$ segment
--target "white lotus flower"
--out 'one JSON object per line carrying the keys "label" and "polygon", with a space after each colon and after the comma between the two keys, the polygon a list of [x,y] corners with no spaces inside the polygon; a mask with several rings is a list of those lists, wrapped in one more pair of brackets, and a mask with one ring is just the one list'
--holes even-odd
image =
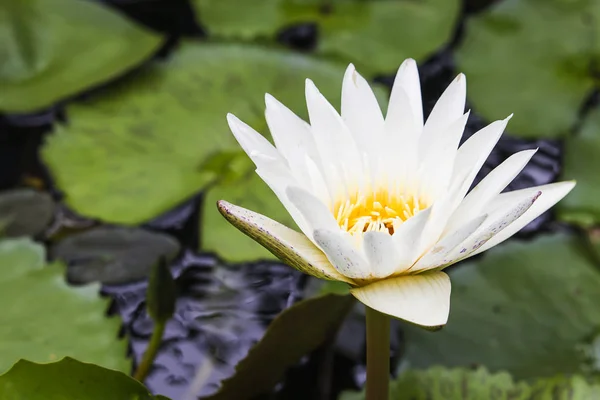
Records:
{"label": "white lotus flower", "polygon": [[494,122],[476,133],[458,148],[469,113],[465,113],[466,79],[462,73],[448,86],[424,124],[419,78],[415,61],[410,59],[402,64],[396,76],[385,119],[369,85],[350,64],[343,79],[341,117],[310,80],[306,80],[306,98],[310,120],[308,124],[271,96],[266,94],[266,117],[275,145],[233,115],[228,115],[229,126],[242,147],[255,163],[257,173],[273,190],[304,234],[299,233],[263,216],[221,200],[218,208],[230,222],[286,262],[300,270],[316,277],[346,282],[352,286],[351,293],[364,304],[383,313],[424,326],[441,326],[448,320],[451,284],[443,268],[488,249],[507,239],[566,195],[574,186],[575,182],[564,182],[501,193],[530,160],[536,150],[521,151],[508,158],[467,194],[469,187],[511,118]]}

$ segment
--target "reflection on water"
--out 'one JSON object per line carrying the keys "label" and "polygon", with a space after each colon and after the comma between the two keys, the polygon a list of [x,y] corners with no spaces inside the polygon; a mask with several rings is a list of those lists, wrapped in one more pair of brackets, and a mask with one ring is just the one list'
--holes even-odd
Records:
{"label": "reflection on water", "polygon": [[[180,294],[174,317],[168,324],[164,338],[164,343],[157,357],[155,365],[147,381],[148,386],[155,392],[178,400],[183,396],[199,365],[210,355],[215,367],[200,395],[206,395],[215,392],[219,382],[233,374],[235,365],[245,356],[252,345],[261,339],[267,325],[274,317],[301,297],[304,280],[301,274],[290,268],[277,263],[265,262],[225,266],[214,257],[197,254],[187,251],[173,267]],[[132,353],[136,362],[140,360],[152,331],[152,322],[145,310],[145,298],[146,282],[120,286],[105,286],[103,291],[115,299],[114,311],[119,313],[123,319],[126,333],[130,338]]]}

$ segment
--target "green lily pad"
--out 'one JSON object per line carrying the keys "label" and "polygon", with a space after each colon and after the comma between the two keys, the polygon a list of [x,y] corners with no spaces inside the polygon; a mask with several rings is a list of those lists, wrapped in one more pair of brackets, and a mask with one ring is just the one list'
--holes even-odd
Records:
{"label": "green lily pad", "polygon": [[257,343],[237,366],[235,375],[223,381],[222,386],[218,392],[204,399],[209,400],[249,400],[270,390],[283,377],[285,370],[298,362],[300,358],[314,350],[335,333],[354,303],[352,296],[341,296],[334,294],[326,294],[300,301],[277,316],[270,325],[261,341]]}
{"label": "green lily pad", "polygon": [[515,112],[515,117],[511,120],[510,133],[524,137],[557,137],[566,134],[576,123],[580,107],[594,86],[591,67],[593,58],[600,56],[600,47],[594,36],[600,37],[597,20],[600,16],[596,0],[565,1],[508,0],[497,3],[487,11],[476,15],[467,20],[464,40],[456,52],[457,68],[467,75],[469,82],[469,97],[475,110],[489,120],[495,120]]}
{"label": "green lily pad", "polygon": [[334,55],[354,63],[363,71],[382,73],[394,72],[405,58],[425,59],[449,41],[453,34],[460,9],[460,2],[453,0],[393,1],[336,0],[324,2],[320,0],[261,0],[250,2],[240,2],[236,0],[195,0],[198,17],[213,35],[224,37],[249,38],[265,36],[272,37],[281,29],[294,24],[310,22],[317,24],[319,31],[316,53]]}
{"label": "green lily pad", "polygon": [[563,165],[562,173],[564,179],[575,179],[578,183],[571,194],[559,203],[559,215],[561,219],[587,226],[600,222],[600,177],[598,173],[600,169],[600,161],[597,156],[600,152],[600,108],[596,108],[585,120],[580,131],[566,138],[564,142]]}
{"label": "green lily pad", "polygon": [[579,238],[564,233],[539,238],[531,242],[510,242],[489,251],[481,259],[456,267],[449,272],[453,283],[449,323],[439,332],[432,333],[406,326],[407,360],[409,366],[419,368],[440,364],[451,366],[484,365],[492,371],[507,370],[519,379],[554,375],[558,373],[578,373],[588,360],[581,347],[600,326],[598,307],[600,303],[600,272],[582,248]]}
{"label": "green lily pad", "polygon": [[92,86],[98,85],[127,71],[149,57],[161,44],[161,38],[106,7],[94,2],[74,0],[3,0],[0,6],[0,59],[4,61],[0,67],[0,110],[7,112],[28,112],[49,106]]}
{"label": "green lily pad", "polygon": [[231,112],[258,129],[266,127],[263,114],[265,92],[271,93],[300,114],[305,115],[304,95],[304,79],[310,76],[334,104],[339,104],[344,66],[295,53],[256,46],[227,44],[187,43],[167,62],[153,65],[135,78],[85,104],[71,105],[67,110],[70,123],[49,137],[41,153],[58,185],[66,194],[66,202],[80,214],[122,224],[136,224],[152,218],[176,205],[214,180],[219,175],[207,163],[220,153],[239,149],[226,123],[226,113]]}
{"label": "green lily pad", "polygon": [[56,206],[50,195],[30,189],[16,189],[0,193],[0,234],[10,237],[27,236],[35,236],[43,232],[45,228],[49,225],[53,218]]}
{"label": "green lily pad", "polygon": [[[390,400],[485,400],[489,399],[500,400],[527,400],[531,399],[548,400],[594,399],[600,396],[600,385],[588,382],[580,376],[567,377],[562,376],[546,379],[539,379],[533,383],[515,382],[509,373],[503,372],[492,374],[484,368],[473,369],[433,367],[427,370],[408,370],[401,374],[390,386]],[[345,392],[339,400],[364,400],[364,393]]]}
{"label": "green lily pad", "polygon": [[[70,356],[108,368],[129,372],[132,363],[126,358],[127,342],[117,337],[121,323],[119,319],[106,317],[109,300],[98,297],[99,285],[92,285],[76,288],[68,286],[64,279],[64,266],[57,263],[46,265],[45,260],[44,248],[28,239],[7,239],[0,242],[0,302],[5,305],[0,314],[0,373],[4,372],[20,359],[26,359],[41,363],[55,361],[65,356]],[[12,397],[0,396],[7,399]]]}
{"label": "green lily pad", "polygon": [[59,259],[67,264],[67,275],[69,282],[80,283],[100,282],[106,284],[119,284],[131,282],[147,278],[153,266],[162,258],[169,260],[173,259],[178,253],[180,249],[179,243],[169,235],[147,231],[139,228],[113,227],[103,226],[69,236],[52,245],[50,251],[51,257]]}
{"label": "green lily pad", "polygon": [[0,398],[9,400],[105,400],[109,399],[122,400],[169,400],[162,396],[153,396],[141,383],[121,372],[86,363],[67,357],[57,362],[46,364],[38,364],[24,360],[19,361],[6,373],[0,377]]}

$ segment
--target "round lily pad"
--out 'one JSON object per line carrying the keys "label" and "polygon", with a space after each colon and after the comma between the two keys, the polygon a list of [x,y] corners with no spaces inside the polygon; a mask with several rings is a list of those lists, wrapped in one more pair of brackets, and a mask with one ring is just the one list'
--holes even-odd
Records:
{"label": "round lily pad", "polygon": [[63,400],[67,399],[92,400],[122,399],[149,400],[169,400],[161,396],[155,397],[139,382],[123,373],[91,364],[85,363],[69,358],[65,358],[57,362],[46,364],[38,364],[23,360],[19,361],[12,369],[0,377],[0,398],[14,400]]}
{"label": "round lily pad", "polygon": [[577,185],[571,194],[559,203],[559,216],[566,221],[588,226],[600,222],[600,177],[598,173],[600,169],[600,160],[598,156],[600,152],[600,108],[596,108],[591,114],[587,116],[580,131],[565,139],[564,144],[563,179],[577,179]]}
{"label": "round lily pad", "polygon": [[592,67],[594,58],[600,56],[598,20],[600,14],[595,0],[569,1],[508,0],[498,2],[485,12],[477,14],[467,20],[464,38],[456,54],[457,68],[467,75],[469,82],[469,98],[478,113],[490,120],[514,113],[510,126],[511,133],[524,137],[557,137],[566,134],[576,123],[581,106],[594,86]]}
{"label": "round lily pad", "polygon": [[52,198],[49,194],[40,192],[30,189],[16,189],[0,193],[0,235],[4,235],[9,237],[28,236],[34,236],[40,234],[49,225],[53,218],[56,206]]}
{"label": "round lily pad", "polygon": [[121,321],[117,318],[106,318],[106,312],[109,300],[98,297],[99,285],[92,285],[75,288],[68,285],[64,279],[64,266],[56,262],[46,266],[44,248],[28,239],[7,239],[0,242],[0,302],[5,305],[0,312],[0,373],[6,371],[16,362],[21,359],[45,363],[55,361],[67,356],[75,357],[80,360],[97,364],[104,367],[126,372],[130,372],[131,362],[126,358],[127,348],[126,340],[117,339]]}
{"label": "round lily pad", "polygon": [[299,23],[316,23],[318,31],[317,53],[337,56],[354,63],[363,71],[382,73],[394,72],[405,58],[424,59],[436,51],[450,40],[453,34],[460,9],[459,0],[394,1],[333,0],[325,2],[318,0],[299,1],[295,0],[259,0],[251,2],[240,2],[236,0],[194,0],[198,17],[213,35],[224,37],[250,38],[265,36],[273,38],[280,29]]}
{"label": "round lily pad", "polygon": [[0,69],[0,110],[8,112],[30,112],[44,107],[122,74],[150,56],[162,43],[161,37],[141,27],[105,6],[90,1],[68,0],[3,0],[0,4],[0,60],[4,60]]}
{"label": "round lily pad", "polygon": [[71,105],[67,110],[69,123],[50,136],[41,153],[58,185],[66,194],[66,202],[80,214],[122,224],[135,224],[146,221],[171,208],[201,189],[218,176],[206,163],[223,151],[240,150],[226,123],[226,113],[231,112],[258,129],[264,131],[264,93],[269,92],[302,115],[306,114],[303,95],[305,78],[311,77],[334,104],[339,104],[341,84],[345,66],[286,51],[248,45],[193,43],[183,45],[170,61],[153,65],[135,78],[107,91],[85,104]]}
{"label": "round lily pad", "polygon": [[137,228],[113,227],[100,227],[66,237],[52,246],[50,252],[52,257],[64,261],[67,265],[67,274],[69,282],[78,283],[100,282],[106,284],[119,284],[131,282],[147,278],[153,266],[162,259],[171,260],[177,255],[180,249],[179,243],[169,235],[152,232]]}
{"label": "round lily pad", "polygon": [[434,334],[406,326],[407,356],[409,366],[418,368],[439,364],[450,366],[484,365],[493,371],[507,370],[517,378],[530,378],[553,375],[559,373],[578,373],[588,360],[581,348],[600,325],[600,314],[597,309],[600,302],[600,272],[587,253],[583,252],[580,238],[566,234],[538,237],[532,242],[510,242],[489,251],[479,260],[456,267],[449,272],[452,282],[451,310],[448,323],[441,331]]}

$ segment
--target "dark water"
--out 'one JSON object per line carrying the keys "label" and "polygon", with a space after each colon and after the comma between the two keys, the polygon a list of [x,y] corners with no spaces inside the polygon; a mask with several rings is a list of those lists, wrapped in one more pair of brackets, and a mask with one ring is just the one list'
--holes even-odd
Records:
{"label": "dark water", "polygon": [[[164,343],[147,383],[152,390],[177,400],[181,398],[199,366],[209,357],[216,364],[201,394],[208,394],[216,390],[219,382],[233,373],[234,366],[262,336],[269,323],[276,315],[302,297],[306,288],[311,282],[291,268],[273,262],[227,265],[211,255],[195,253],[199,229],[198,211],[203,195],[199,195],[143,226],[149,229],[170,233],[177,238],[185,249],[172,267],[180,291],[176,314],[167,327]],[[266,399],[334,399],[340,390],[358,387],[364,382],[364,325],[360,312],[355,312],[345,322],[337,338],[303,359],[286,373],[284,381]],[[60,193],[54,189],[48,173],[38,158],[38,147],[54,121],[61,119],[61,106],[33,115],[2,116],[0,122],[0,190],[38,181],[60,200]],[[203,36],[208,33],[195,21],[188,2],[169,0],[145,1],[112,0],[107,3],[153,29],[168,33],[170,39],[157,56],[166,57],[180,36]],[[501,140],[478,176],[478,180],[514,152],[525,149],[539,147],[538,153],[509,188],[514,189],[551,182],[557,179],[561,163],[561,147],[559,142],[545,140],[531,141],[513,138],[509,132]],[[122,286],[104,286],[102,292],[115,299],[110,312],[120,314],[123,319],[123,332],[130,338],[132,358],[139,361],[152,331],[152,323],[145,311],[145,281]],[[438,97],[455,75],[451,45],[429,59],[420,67],[426,113],[430,111]],[[281,30],[277,37],[281,43],[301,51],[310,51],[318,41],[318,31],[313,24],[302,24]],[[552,215],[548,212],[526,228],[520,235],[525,236],[556,227]],[[472,114],[465,133],[465,139],[488,122]],[[478,12],[487,2],[468,1],[466,12]],[[393,342],[393,357],[399,357],[402,347],[400,331]],[[380,77],[378,81],[389,84],[392,77]],[[455,42],[461,34],[459,26]]]}

